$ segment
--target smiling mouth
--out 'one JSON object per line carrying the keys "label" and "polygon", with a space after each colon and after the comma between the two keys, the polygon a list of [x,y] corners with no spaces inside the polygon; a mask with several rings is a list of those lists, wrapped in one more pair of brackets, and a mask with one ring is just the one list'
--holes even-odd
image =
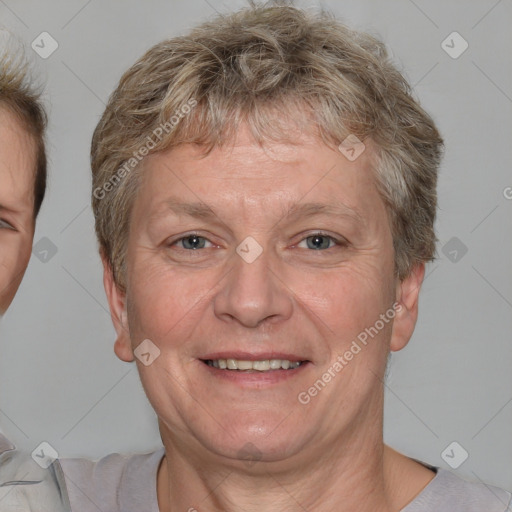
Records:
{"label": "smiling mouth", "polygon": [[202,362],[212,367],[223,370],[239,371],[243,371],[247,372],[254,371],[264,372],[276,370],[293,370],[308,362],[306,361],[297,361],[293,362],[288,360],[277,359],[261,360],[255,361],[231,359],[217,359],[213,360],[209,359],[207,360],[202,360]]}

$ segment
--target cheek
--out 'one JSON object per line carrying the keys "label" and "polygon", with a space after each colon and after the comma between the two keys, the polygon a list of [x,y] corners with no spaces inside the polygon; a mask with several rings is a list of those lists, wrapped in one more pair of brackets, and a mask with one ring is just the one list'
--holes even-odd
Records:
{"label": "cheek", "polygon": [[0,233],[0,308],[5,309],[14,296],[25,272],[30,256],[31,245],[29,240],[25,240],[16,235],[9,233]]}
{"label": "cheek", "polygon": [[380,314],[385,312],[393,303],[394,293],[392,271],[379,265],[358,261],[333,270],[308,277],[303,274],[294,276],[294,283],[289,286],[305,306],[313,310],[318,316],[322,318],[334,333],[346,332],[353,329],[366,327],[369,322],[373,323]]}
{"label": "cheek", "polygon": [[128,317],[130,321],[130,331],[133,345],[140,339],[150,338],[157,344],[165,342],[167,344],[174,339],[184,340],[190,334],[191,324],[197,315],[197,311],[204,309],[204,302],[209,296],[208,291],[214,286],[211,275],[204,272],[181,272],[177,270],[171,270],[164,264],[152,264],[146,260],[143,269],[135,264],[129,271],[131,276],[128,297]]}
{"label": "cheek", "polygon": [[31,252],[31,240],[28,236],[24,237],[19,236],[19,234],[10,232],[4,233],[0,232],[0,271],[2,275],[12,279],[14,276],[24,270],[28,264]]}

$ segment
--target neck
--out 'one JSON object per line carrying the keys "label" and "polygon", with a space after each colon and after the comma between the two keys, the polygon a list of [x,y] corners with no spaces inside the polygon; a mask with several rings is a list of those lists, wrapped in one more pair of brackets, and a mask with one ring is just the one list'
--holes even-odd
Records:
{"label": "neck", "polygon": [[330,449],[318,452],[310,448],[284,461],[268,462],[257,461],[249,468],[244,462],[221,458],[216,455],[206,459],[201,451],[183,449],[183,444],[169,435],[169,431],[162,431],[166,453],[158,473],[158,498],[160,512],[173,512],[180,510],[221,512],[233,512],[241,510],[248,512],[260,511],[301,512],[305,510],[314,510],[320,512],[346,512],[356,510],[360,512],[393,512],[401,510],[435,476],[431,471],[385,446],[382,440],[382,417],[379,422],[374,422],[371,429],[363,431],[361,424],[330,444]]}

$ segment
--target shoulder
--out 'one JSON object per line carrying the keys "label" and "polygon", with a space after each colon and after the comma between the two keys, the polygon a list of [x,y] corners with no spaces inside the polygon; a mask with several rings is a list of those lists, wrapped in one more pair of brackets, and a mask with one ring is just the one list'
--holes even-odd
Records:
{"label": "shoulder", "polygon": [[416,498],[413,502],[403,509],[402,512],[505,512],[512,511],[512,497],[511,493],[499,488],[482,483],[472,482],[465,480],[448,470],[438,468],[435,477]]}
{"label": "shoulder", "polygon": [[53,463],[45,464],[44,453],[41,463],[35,459],[42,456],[37,452],[34,457],[22,451],[16,450],[15,446],[11,443],[0,433],[0,511],[6,511],[47,510],[52,512],[69,511],[70,507],[65,490],[65,482],[59,463]]}
{"label": "shoulder", "polygon": [[148,512],[158,512],[156,493],[156,479],[158,467],[164,454],[164,448],[154,452],[127,456],[114,453],[95,461],[81,458],[59,459],[64,476],[72,511],[87,512],[96,512],[100,509],[104,512],[127,512],[144,510]]}
{"label": "shoulder", "polygon": [[15,450],[15,446],[3,435],[1,431],[0,432],[0,455],[1,455],[6,452],[10,451]]}

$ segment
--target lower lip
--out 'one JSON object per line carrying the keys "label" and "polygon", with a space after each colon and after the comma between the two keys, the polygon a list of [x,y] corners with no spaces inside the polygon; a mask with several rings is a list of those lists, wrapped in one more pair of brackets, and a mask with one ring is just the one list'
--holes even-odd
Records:
{"label": "lower lip", "polygon": [[260,371],[255,370],[251,371],[243,371],[222,369],[210,366],[198,359],[200,365],[209,372],[212,376],[244,386],[253,387],[258,387],[280,383],[294,378],[300,375],[312,363],[308,362],[302,363],[299,367],[287,370],[283,369]]}

